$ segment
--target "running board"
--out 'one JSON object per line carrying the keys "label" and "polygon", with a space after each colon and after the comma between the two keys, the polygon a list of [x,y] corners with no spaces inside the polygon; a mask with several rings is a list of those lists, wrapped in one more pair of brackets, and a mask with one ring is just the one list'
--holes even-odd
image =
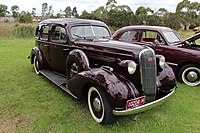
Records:
{"label": "running board", "polygon": [[77,97],[72,94],[69,90],[68,87],[68,83],[67,85],[68,81],[66,77],[51,71],[47,69],[42,70],[38,71],[44,76],[55,84],[62,89],[71,95],[75,98],[77,99]]}

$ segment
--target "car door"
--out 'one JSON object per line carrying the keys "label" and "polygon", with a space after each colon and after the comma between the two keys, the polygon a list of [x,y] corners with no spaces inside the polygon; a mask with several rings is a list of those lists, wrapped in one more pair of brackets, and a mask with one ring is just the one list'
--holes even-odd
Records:
{"label": "car door", "polygon": [[51,66],[52,70],[53,70],[57,72],[62,74],[66,74],[66,60],[67,56],[69,53],[70,48],[68,47],[67,40],[67,33],[65,27],[63,27],[60,25],[53,25],[50,34],[50,42],[51,40],[50,47],[50,56]]}
{"label": "car door", "polygon": [[36,37],[39,39],[36,39],[38,46],[40,49],[45,58],[46,62],[47,60],[48,65],[50,64],[49,51],[50,51],[49,46],[49,26],[47,25],[39,25],[36,31]]}

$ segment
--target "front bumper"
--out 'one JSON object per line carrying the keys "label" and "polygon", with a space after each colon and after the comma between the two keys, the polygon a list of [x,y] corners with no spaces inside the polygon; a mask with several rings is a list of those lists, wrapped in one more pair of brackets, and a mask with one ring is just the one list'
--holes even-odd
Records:
{"label": "front bumper", "polygon": [[119,110],[121,111],[117,110],[113,110],[113,114],[116,115],[120,116],[123,115],[129,115],[138,113],[146,111],[151,109],[155,107],[160,105],[165,101],[174,93],[178,86],[176,86],[170,93],[163,97],[152,102],[145,104],[141,106],[136,107],[136,108],[125,110]]}

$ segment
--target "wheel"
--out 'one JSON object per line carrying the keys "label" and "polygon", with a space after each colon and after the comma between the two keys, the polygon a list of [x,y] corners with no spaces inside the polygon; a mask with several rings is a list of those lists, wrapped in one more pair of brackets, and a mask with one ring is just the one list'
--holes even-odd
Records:
{"label": "wheel", "polygon": [[200,84],[200,67],[197,65],[193,64],[189,64],[184,66],[180,69],[179,76],[180,81],[181,81],[190,86],[196,86]]}
{"label": "wheel", "polygon": [[40,71],[39,73],[40,67],[39,62],[37,56],[34,56],[34,69],[36,74],[39,75],[40,75]]}
{"label": "wheel", "polygon": [[68,79],[72,78],[73,77],[80,72],[83,71],[83,67],[82,66],[76,59],[77,58],[71,58],[69,62],[67,64],[67,68],[66,72],[67,70],[67,75]]}
{"label": "wheel", "polygon": [[70,68],[70,76],[69,77],[71,78],[77,74],[82,70],[79,69],[81,69],[79,65],[75,62],[73,62]]}
{"label": "wheel", "polygon": [[90,87],[88,93],[88,102],[89,110],[92,116],[95,121],[101,124],[105,124],[112,123],[115,119],[115,118],[112,112],[112,109],[104,94],[98,89],[95,87]]}

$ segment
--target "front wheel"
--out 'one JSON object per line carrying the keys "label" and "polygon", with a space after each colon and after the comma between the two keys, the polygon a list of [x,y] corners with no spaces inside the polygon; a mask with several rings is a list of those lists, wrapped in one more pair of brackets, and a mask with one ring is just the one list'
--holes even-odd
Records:
{"label": "front wheel", "polygon": [[181,81],[190,86],[196,86],[200,84],[200,67],[197,65],[193,64],[189,64],[184,66],[180,69],[179,76],[180,81]]}
{"label": "front wheel", "polygon": [[88,92],[88,102],[89,110],[92,116],[95,121],[101,124],[105,124],[112,123],[115,119],[115,118],[112,112],[112,109],[104,94],[100,90],[95,87],[90,87],[90,88]]}

